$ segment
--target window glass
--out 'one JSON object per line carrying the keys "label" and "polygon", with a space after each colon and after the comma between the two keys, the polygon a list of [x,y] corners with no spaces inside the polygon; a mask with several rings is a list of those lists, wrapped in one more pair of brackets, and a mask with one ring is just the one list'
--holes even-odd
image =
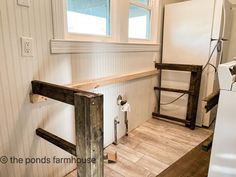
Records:
{"label": "window glass", "polygon": [[81,33],[85,34],[102,35],[109,35],[110,33],[110,1],[108,0],[67,0],[67,22],[68,32],[71,33]]}
{"label": "window glass", "polygon": [[144,39],[149,39],[150,35],[150,10],[133,5],[130,5],[129,8],[129,38]]}

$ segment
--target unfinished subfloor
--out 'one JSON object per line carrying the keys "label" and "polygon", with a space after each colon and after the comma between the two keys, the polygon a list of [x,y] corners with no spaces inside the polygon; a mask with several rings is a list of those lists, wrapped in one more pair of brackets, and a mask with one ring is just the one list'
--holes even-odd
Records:
{"label": "unfinished subfloor", "polygon": [[[183,126],[172,123],[167,122],[161,120],[151,119],[142,125],[130,132],[128,137],[124,137],[119,140],[119,144],[117,146],[113,145],[108,146],[104,151],[117,151],[118,157],[117,163],[109,164],[105,163],[105,177],[155,177],[192,150],[212,135],[212,131],[200,128],[196,128],[194,131],[187,128]],[[65,177],[76,177],[77,172],[73,170],[73,172]]]}

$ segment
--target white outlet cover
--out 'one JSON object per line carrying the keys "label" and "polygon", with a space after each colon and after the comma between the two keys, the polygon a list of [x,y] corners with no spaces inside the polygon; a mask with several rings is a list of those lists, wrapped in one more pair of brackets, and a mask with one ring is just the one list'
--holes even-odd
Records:
{"label": "white outlet cover", "polygon": [[29,37],[21,37],[21,46],[22,56],[25,57],[33,57],[33,39]]}
{"label": "white outlet cover", "polygon": [[31,3],[31,0],[17,0],[18,5],[28,7],[30,7]]}

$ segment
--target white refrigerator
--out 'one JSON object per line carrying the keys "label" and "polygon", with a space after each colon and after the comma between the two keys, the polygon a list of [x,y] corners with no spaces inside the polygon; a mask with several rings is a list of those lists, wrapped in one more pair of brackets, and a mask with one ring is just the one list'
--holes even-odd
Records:
{"label": "white refrigerator", "polygon": [[[162,62],[165,63],[190,64],[202,65],[204,66],[207,62],[211,53],[217,42],[211,39],[219,39],[223,32],[224,34],[224,38],[228,38],[230,32],[228,28],[229,22],[223,21],[223,15],[229,16],[230,14],[222,12],[223,0],[192,0],[173,4],[165,5],[164,25],[163,38],[163,43]],[[197,126],[209,126],[215,117],[216,113],[216,107],[210,112],[206,113],[202,105],[202,100],[213,92],[218,88],[216,79],[217,77],[214,67],[208,65],[202,76],[201,88],[198,108],[197,121]],[[169,71],[163,71],[162,80],[162,86],[167,87],[184,89],[188,89],[189,85],[190,74],[186,73]],[[161,106],[161,113],[176,117],[185,118],[188,97],[186,95],[173,104]],[[167,103],[179,96],[179,94],[173,93],[173,94],[162,92],[161,101],[163,103]],[[217,66],[219,63],[222,53],[215,51],[210,64]],[[227,30],[222,30],[223,26],[227,26]]]}

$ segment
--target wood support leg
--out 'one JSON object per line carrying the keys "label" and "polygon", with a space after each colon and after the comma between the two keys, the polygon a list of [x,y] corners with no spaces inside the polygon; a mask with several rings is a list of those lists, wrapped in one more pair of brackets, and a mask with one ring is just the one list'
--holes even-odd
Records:
{"label": "wood support leg", "polygon": [[103,177],[104,173],[103,141],[103,95],[98,95],[96,96],[79,93],[74,95],[75,107],[75,112],[76,134],[76,148],[77,158],[81,161],[77,164],[78,170],[78,177]]}
{"label": "wood support leg", "polygon": [[190,125],[188,124],[185,125],[189,127],[193,130],[195,129],[196,118],[197,116],[198,103],[200,88],[201,83],[201,79],[202,71],[200,70],[196,72],[195,71],[191,72],[190,85],[189,91],[193,91],[193,94],[190,94],[189,97],[188,101],[187,116],[187,120],[190,121]]}

